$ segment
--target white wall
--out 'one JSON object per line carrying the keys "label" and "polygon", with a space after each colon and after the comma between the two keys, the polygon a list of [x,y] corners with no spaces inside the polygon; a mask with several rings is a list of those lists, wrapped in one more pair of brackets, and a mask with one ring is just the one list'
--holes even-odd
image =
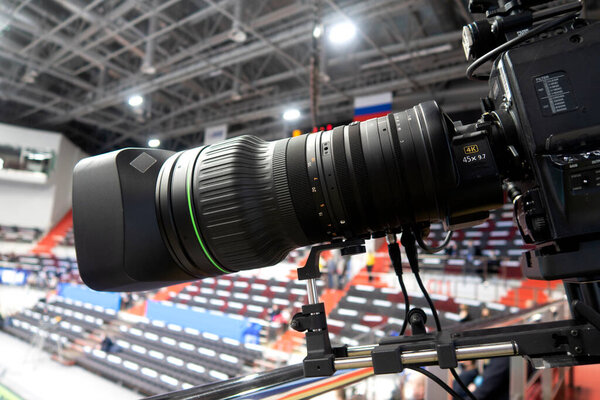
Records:
{"label": "white wall", "polygon": [[55,166],[55,172],[52,177],[55,187],[55,191],[53,209],[51,219],[51,226],[58,222],[72,206],[72,176],[73,169],[78,161],[87,156],[81,149],[76,146],[65,137],[61,135],[61,141],[57,160]]}
{"label": "white wall", "polygon": [[87,156],[60,133],[42,131],[8,125],[0,123],[0,144],[24,147],[29,147],[39,150],[54,151],[56,155],[54,167],[48,177],[48,182],[43,184],[11,181],[0,178],[0,225],[14,225],[26,227],[36,227],[46,231],[61,219],[71,206],[71,193],[72,171],[74,166],[78,160]]}

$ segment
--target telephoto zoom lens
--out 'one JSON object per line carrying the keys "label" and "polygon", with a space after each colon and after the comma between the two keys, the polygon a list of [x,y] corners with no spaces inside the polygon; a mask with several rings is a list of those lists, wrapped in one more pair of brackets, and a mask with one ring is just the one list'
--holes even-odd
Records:
{"label": "telephoto zoom lens", "polygon": [[[149,149],[126,149],[84,160],[76,167],[74,182],[74,212],[76,245],[82,279],[91,287],[98,290],[137,290],[277,264],[293,249],[302,246],[341,239],[367,238],[398,230],[402,225],[443,220],[448,212],[448,194],[458,186],[450,142],[453,126],[434,102],[426,102],[404,111],[326,131],[268,142],[254,136],[244,136],[174,154],[164,160],[164,152],[157,156]],[[124,162],[116,171],[112,158],[136,159],[145,154],[157,161],[143,173]],[[107,247],[114,243],[111,230],[117,230],[117,237],[125,243],[117,246],[109,267],[105,263]],[[112,183],[114,193],[102,193],[101,179]],[[107,165],[90,168],[90,160],[102,158]],[[134,254],[149,251],[142,264],[135,260]],[[111,174],[99,173],[101,168],[111,168]],[[98,209],[105,210],[98,215],[91,217]],[[101,194],[102,201],[95,198],[94,193]],[[143,181],[136,176],[148,174]]]}

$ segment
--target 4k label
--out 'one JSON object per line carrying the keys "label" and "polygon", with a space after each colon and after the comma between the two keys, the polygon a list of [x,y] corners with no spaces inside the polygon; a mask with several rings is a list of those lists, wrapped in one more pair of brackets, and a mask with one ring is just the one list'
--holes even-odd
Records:
{"label": "4k label", "polygon": [[473,145],[469,145],[464,147],[464,153],[468,155],[478,153],[479,151],[478,145],[474,144]]}

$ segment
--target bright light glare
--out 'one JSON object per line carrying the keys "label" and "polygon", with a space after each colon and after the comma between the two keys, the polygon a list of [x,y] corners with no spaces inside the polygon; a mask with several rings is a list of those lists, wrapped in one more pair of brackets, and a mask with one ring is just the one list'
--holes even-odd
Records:
{"label": "bright light glare", "polygon": [[283,119],[287,121],[291,121],[299,119],[301,115],[300,111],[297,109],[287,109],[283,114]]}
{"label": "bright light glare", "polygon": [[149,139],[148,142],[148,146],[154,148],[160,146],[160,142],[161,143],[159,139]]}
{"label": "bright light glare", "polygon": [[313,31],[313,35],[315,38],[319,38],[322,34],[323,33],[323,29],[321,25],[318,25],[314,27]]}
{"label": "bright light glare", "polygon": [[351,40],[355,37],[356,33],[356,28],[354,24],[349,21],[339,23],[333,26],[329,29],[329,33],[328,37],[331,42],[337,44],[342,44],[347,42]]}
{"label": "bright light glare", "polygon": [[137,107],[143,104],[144,100],[142,96],[140,95],[134,95],[128,98],[128,104],[133,107]]}

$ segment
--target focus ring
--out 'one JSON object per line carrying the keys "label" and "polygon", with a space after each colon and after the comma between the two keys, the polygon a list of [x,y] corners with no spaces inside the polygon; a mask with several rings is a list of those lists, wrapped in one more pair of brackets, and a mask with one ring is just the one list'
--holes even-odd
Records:
{"label": "focus ring", "polygon": [[332,134],[332,147],[335,171],[339,189],[341,193],[341,198],[344,206],[346,217],[346,229],[352,231],[351,235],[345,233],[345,237],[351,237],[365,232],[360,232],[360,227],[364,226],[362,214],[357,207],[351,183],[351,178],[347,162],[344,141],[344,127],[335,128]]}
{"label": "focus ring", "polygon": [[281,217],[280,224],[286,228],[286,232],[297,245],[302,246],[310,243],[299,226],[298,218],[294,209],[290,192],[290,188],[286,171],[286,156],[289,139],[285,139],[275,142],[273,157],[273,180],[279,211]]}
{"label": "focus ring", "polygon": [[[368,223],[372,224],[374,220],[373,213],[373,200],[368,188],[369,186],[369,178],[367,174],[366,166],[360,134],[360,124],[356,123],[349,126],[349,135],[348,135],[353,168],[353,175],[356,186],[360,195],[362,206]],[[374,227],[370,226],[368,227],[372,229]]]}
{"label": "focus ring", "polygon": [[307,166],[306,151],[306,143],[309,135],[306,134],[289,140],[286,153],[287,175],[294,208],[303,231],[308,239],[311,243],[324,241],[328,240],[328,236],[320,229],[321,223],[315,211],[315,204],[313,200],[311,185],[309,181]]}

